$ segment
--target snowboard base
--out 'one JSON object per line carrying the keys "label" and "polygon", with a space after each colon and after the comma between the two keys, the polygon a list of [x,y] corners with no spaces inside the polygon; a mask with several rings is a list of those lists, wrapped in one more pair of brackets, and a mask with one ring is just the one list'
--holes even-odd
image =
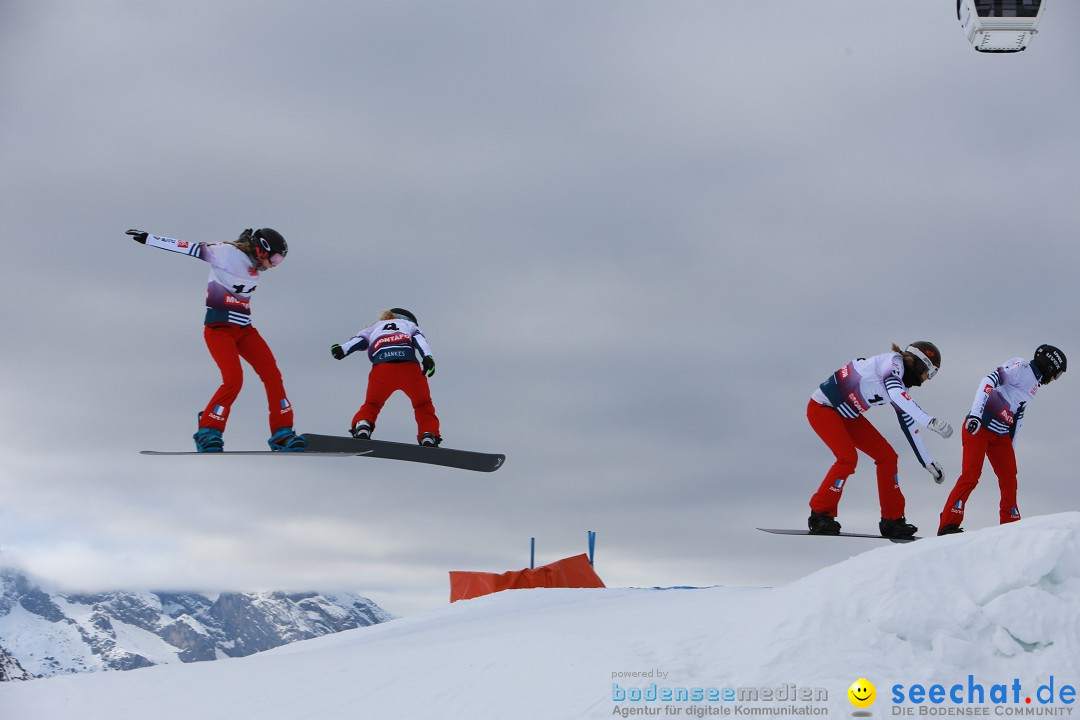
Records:
{"label": "snowboard base", "polygon": [[905,538],[891,538],[883,536],[879,534],[870,534],[843,532],[829,535],[812,533],[808,530],[794,529],[780,529],[758,528],[756,529],[769,533],[787,535],[803,535],[819,537],[850,537],[861,538],[884,539],[896,543],[906,543],[921,539],[918,535]]}
{"label": "snowboard base", "polygon": [[212,452],[182,451],[167,451],[141,450],[139,454],[157,456],[181,456],[190,455],[209,456],[232,455],[250,455],[313,456],[342,457],[352,457],[364,455],[371,451],[347,452],[336,452],[314,451],[307,450],[298,452],[251,450]]}
{"label": "snowboard base", "polygon": [[303,434],[308,442],[308,451],[329,452],[348,452],[354,454],[362,454],[368,457],[416,462],[481,472],[492,472],[500,468],[506,459],[504,454],[486,453],[439,447],[427,447],[412,443],[403,443],[370,439],[365,440],[348,437],[313,434]]}
{"label": "snowboard base", "polygon": [[193,451],[169,451],[141,450],[140,454],[157,456],[172,455],[179,456],[264,455],[306,457],[316,456],[349,457],[363,456],[386,459],[407,461],[482,472],[492,472],[500,468],[505,460],[505,455],[435,447],[426,447],[415,444],[315,434],[303,434],[308,443],[306,450],[293,452],[262,450],[247,450],[204,453]]}

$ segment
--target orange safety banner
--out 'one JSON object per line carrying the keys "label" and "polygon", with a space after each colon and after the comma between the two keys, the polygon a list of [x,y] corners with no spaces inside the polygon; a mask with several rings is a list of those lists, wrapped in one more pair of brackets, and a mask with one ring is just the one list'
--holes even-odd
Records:
{"label": "orange safety banner", "polygon": [[532,569],[526,569],[499,574],[467,571],[450,571],[450,601],[453,602],[511,589],[545,588],[605,588],[604,583],[595,572],[585,553]]}

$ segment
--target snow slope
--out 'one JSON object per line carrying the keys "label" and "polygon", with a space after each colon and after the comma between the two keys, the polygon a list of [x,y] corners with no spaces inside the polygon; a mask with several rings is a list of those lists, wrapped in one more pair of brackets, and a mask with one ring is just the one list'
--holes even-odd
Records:
{"label": "snow slope", "polygon": [[[641,714],[693,717],[760,710],[766,716],[797,711],[821,717],[849,717],[853,710],[846,689],[861,677],[875,684],[879,696],[869,711],[879,718],[931,706],[913,685],[940,686],[958,698],[932,704],[937,710],[970,708],[981,692],[990,717],[1008,711],[1075,712],[1075,691],[1080,682],[1080,513],[1066,513],[949,537],[896,546],[874,540],[777,537],[777,552],[797,542],[851,543],[852,551],[875,548],[781,588],[546,590],[513,591],[456,604],[423,615],[307,641],[241,659],[104,674],[71,676],[0,685],[0,709],[5,717],[66,717],[73,706],[85,720],[144,717],[160,720],[188,720],[192,717],[271,720],[336,717],[440,718],[445,720],[595,718]],[[652,693],[691,691],[701,688],[700,701],[650,700]],[[895,704],[893,686],[900,686],[903,702]]]}

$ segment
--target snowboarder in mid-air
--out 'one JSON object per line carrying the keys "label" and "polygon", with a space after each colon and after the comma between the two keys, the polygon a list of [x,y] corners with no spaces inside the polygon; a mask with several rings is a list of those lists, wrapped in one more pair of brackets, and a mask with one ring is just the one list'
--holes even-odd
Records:
{"label": "snowboarder in mid-air", "polygon": [[[354,438],[369,439],[374,431],[376,420],[385,403],[395,391],[402,390],[411,400],[418,429],[417,440],[420,445],[436,447],[441,443],[439,421],[434,408],[427,379],[435,373],[435,364],[428,342],[420,329],[415,315],[403,308],[392,308],[381,313],[378,321],[362,330],[345,343],[331,345],[331,355],[339,361],[354,351],[365,350],[372,364],[364,403],[353,418],[350,431]],[[417,361],[417,351],[422,359]]]}
{"label": "snowboarder in mid-air", "polygon": [[1066,370],[1067,361],[1063,352],[1054,346],[1044,344],[1037,348],[1031,361],[1016,357],[998,367],[980,382],[971,409],[964,421],[962,470],[940,516],[938,535],[961,533],[966,504],[981,475],[984,458],[988,458],[998,479],[1000,491],[999,520],[1001,525],[1021,519],[1017,504],[1017,468],[1014,449],[1014,440],[1028,404],[1040,388],[1059,378]]}
{"label": "snowboarder in mid-air", "polygon": [[286,395],[280,371],[268,344],[251,324],[250,301],[261,273],[281,263],[289,249],[281,234],[270,228],[244,230],[235,242],[208,243],[187,241],[158,236],[139,230],[127,230],[136,242],[203,260],[211,266],[207,290],[204,336],[209,351],[221,371],[222,383],[204,409],[198,415],[198,428],[193,437],[198,452],[222,452],[224,448],[223,433],[233,404],[241,389],[243,381],[242,358],[250,364],[264,384],[267,396],[270,432],[269,445],[273,451],[302,451],[307,446],[304,437],[295,433],[293,408]]}
{"label": "snowboarder in mid-air", "polygon": [[952,429],[948,422],[931,417],[910,396],[907,391],[934,377],[940,367],[940,352],[932,342],[916,341],[903,350],[894,344],[891,352],[851,361],[831,375],[813,394],[808,404],[807,415],[810,425],[837,458],[810,502],[809,530],[813,534],[840,534],[841,527],[836,517],[845,482],[856,469],[859,450],[875,460],[881,515],[879,529],[882,536],[893,538],[912,537],[918,530],[905,519],[905,500],[898,483],[898,455],[888,442],[863,415],[871,406],[891,403],[896,411],[901,427],[920,462],[940,485],[943,479],[942,468],[930,456],[922,443],[916,423],[933,430],[946,439],[952,435]]}

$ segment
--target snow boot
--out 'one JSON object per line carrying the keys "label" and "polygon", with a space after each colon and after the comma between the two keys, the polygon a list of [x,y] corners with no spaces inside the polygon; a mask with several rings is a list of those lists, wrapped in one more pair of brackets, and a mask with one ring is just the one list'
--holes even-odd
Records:
{"label": "snow boot", "polygon": [[198,452],[223,452],[223,439],[221,430],[213,428],[201,428],[192,436]]}
{"label": "snow boot", "polygon": [[373,426],[368,420],[359,420],[350,430],[350,432],[353,437],[357,439],[370,439],[373,430]]}
{"label": "snow boot", "polygon": [[960,526],[956,524],[948,524],[941,528],[938,532],[938,536],[942,536],[952,534],[956,534],[964,532]]}
{"label": "snow boot", "polygon": [[811,534],[828,535],[838,535],[841,531],[841,525],[835,518],[830,516],[826,513],[812,513],[808,520],[808,526]]}
{"label": "snow boot", "polygon": [[425,432],[420,437],[418,441],[421,446],[430,447],[437,447],[443,439],[430,432]]}
{"label": "snow boot", "polygon": [[914,535],[918,529],[915,525],[908,524],[904,516],[894,519],[886,519],[882,518],[879,523],[879,531],[882,536],[888,538],[908,538]]}
{"label": "snow boot", "polygon": [[292,427],[286,427],[276,430],[268,441],[268,445],[272,451],[300,452],[306,449],[307,445],[307,440],[301,435],[296,434]]}

